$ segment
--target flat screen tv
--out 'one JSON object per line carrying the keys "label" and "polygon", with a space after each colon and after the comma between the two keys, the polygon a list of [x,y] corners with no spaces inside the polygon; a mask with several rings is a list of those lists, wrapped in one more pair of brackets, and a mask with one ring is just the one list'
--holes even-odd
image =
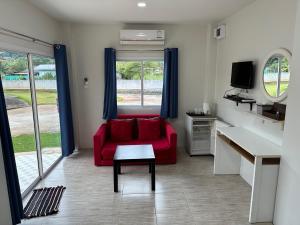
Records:
{"label": "flat screen tv", "polygon": [[254,86],[254,65],[253,61],[247,61],[243,62],[236,62],[232,64],[231,84],[232,87],[246,89],[252,89]]}

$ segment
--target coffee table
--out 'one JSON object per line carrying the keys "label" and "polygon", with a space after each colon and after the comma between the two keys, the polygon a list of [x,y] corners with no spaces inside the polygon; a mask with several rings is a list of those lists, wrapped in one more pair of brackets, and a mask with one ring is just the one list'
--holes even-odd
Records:
{"label": "coffee table", "polygon": [[149,164],[149,173],[151,173],[151,184],[153,192],[155,189],[155,157],[152,145],[118,145],[116,151],[114,155],[113,163],[114,175],[114,192],[118,192],[118,174],[121,174],[121,164],[124,163],[140,162]]}

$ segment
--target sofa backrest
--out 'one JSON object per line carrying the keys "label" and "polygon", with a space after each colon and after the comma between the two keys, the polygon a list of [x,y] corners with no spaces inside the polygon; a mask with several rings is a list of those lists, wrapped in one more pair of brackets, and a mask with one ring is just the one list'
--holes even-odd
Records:
{"label": "sofa backrest", "polygon": [[160,117],[160,115],[158,114],[121,114],[116,117],[119,119],[136,119],[140,118],[147,119],[158,117]]}
{"label": "sofa backrest", "polygon": [[[117,116],[117,119],[134,119],[133,137],[134,139],[138,138],[138,130],[137,119],[141,118],[142,119],[148,119],[155,118],[159,117],[161,121],[161,136],[165,136],[165,120],[162,118],[161,118],[159,114],[121,114]],[[107,121],[109,133],[110,135],[110,121]]]}

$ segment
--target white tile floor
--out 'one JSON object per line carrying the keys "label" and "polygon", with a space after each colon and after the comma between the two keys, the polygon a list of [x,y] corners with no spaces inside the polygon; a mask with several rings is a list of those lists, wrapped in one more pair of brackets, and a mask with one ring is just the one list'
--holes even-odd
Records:
{"label": "white tile floor", "polygon": [[[18,174],[21,191],[21,193],[25,191],[38,177],[39,176],[38,171],[37,157],[37,153],[35,152],[28,152],[26,153],[16,153],[15,156]],[[61,155],[61,150],[58,148],[54,149],[48,150],[43,151],[43,165],[44,171],[50,167]]]}
{"label": "white tile floor", "polygon": [[[38,186],[38,187],[63,185],[67,188],[62,198],[58,215],[24,220],[21,224],[30,225],[249,225],[248,218],[250,205],[251,187],[239,176],[235,175],[213,176],[213,157],[190,157],[182,150],[178,151],[178,163],[174,165],[156,165],[156,192],[151,192],[150,179],[147,166],[123,166],[119,181],[119,193],[113,193],[113,172],[112,167],[94,167],[93,162],[93,154],[90,150],[80,152],[68,158],[62,160],[52,172]],[[263,225],[271,225],[271,223],[263,223]]]}

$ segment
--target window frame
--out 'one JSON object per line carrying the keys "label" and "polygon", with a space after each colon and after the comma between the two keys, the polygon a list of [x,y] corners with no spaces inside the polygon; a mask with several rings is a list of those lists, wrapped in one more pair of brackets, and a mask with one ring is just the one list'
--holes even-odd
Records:
{"label": "window frame", "polygon": [[[157,105],[145,105],[144,102],[144,62],[150,61],[163,62],[164,62],[163,58],[159,59],[159,58],[152,59],[154,58],[148,58],[144,57],[142,58],[132,58],[134,59],[127,58],[129,59],[118,58],[116,59],[116,63],[119,62],[131,62],[135,61],[136,62],[140,62],[141,64],[141,98],[140,103],[142,104],[136,105],[121,105],[117,104],[117,107],[120,108],[147,108],[151,109],[152,108],[159,109],[161,108],[161,104]],[[118,80],[117,81],[118,83]],[[118,93],[118,90],[117,91]]]}
{"label": "window frame", "polygon": [[[290,75],[292,70],[291,66],[292,58],[292,54],[289,50],[284,48],[280,48],[273,51],[269,54],[268,54],[263,63],[260,70],[260,77],[261,75],[260,82],[260,87],[265,97],[266,98],[272,102],[281,102],[285,100],[288,96],[289,86],[288,84],[288,87],[285,92],[277,97],[274,97],[270,95],[267,91],[265,87],[264,80],[264,73],[266,65],[270,58],[274,57],[275,56],[281,56],[287,58],[289,65],[289,69]],[[278,78],[278,82],[282,81],[281,80],[281,71],[279,71],[280,74]],[[289,84],[290,84],[291,79],[290,81],[289,79]]]}

